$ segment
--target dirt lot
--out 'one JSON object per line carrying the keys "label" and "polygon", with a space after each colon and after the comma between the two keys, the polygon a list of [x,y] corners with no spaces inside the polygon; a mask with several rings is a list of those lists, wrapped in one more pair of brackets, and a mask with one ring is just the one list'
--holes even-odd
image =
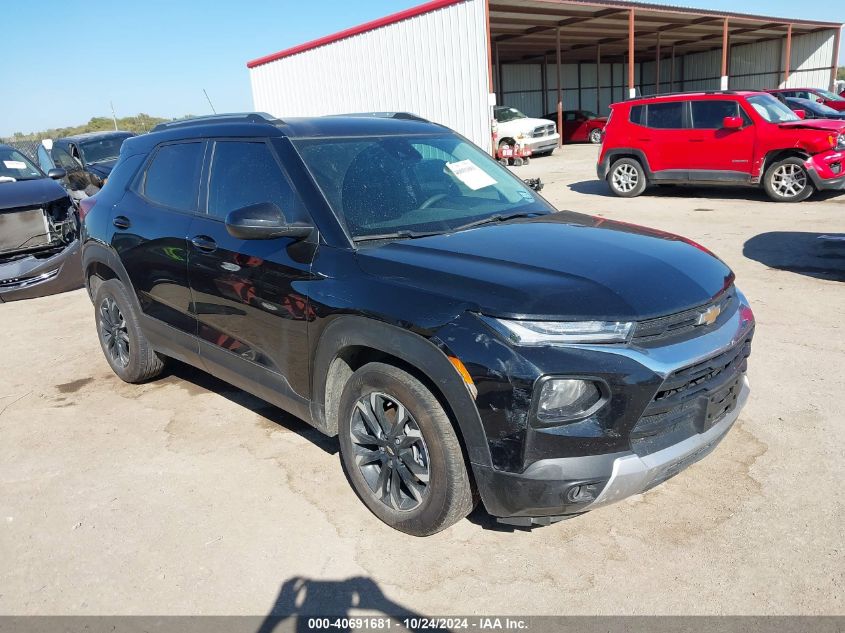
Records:
{"label": "dirt lot", "polygon": [[270,610],[345,613],[352,606],[372,611],[447,614],[845,613],[845,557],[843,553],[845,454],[842,413],[845,409],[845,243],[819,237],[845,233],[845,194],[795,205],[769,204],[760,192],[662,189],[631,201],[611,197],[594,174],[595,147],[579,145],[516,170],[521,177],[543,176],[546,196],[557,206],[662,228],[702,242],[732,266],[755,311],[759,324],[750,365],[751,397],[735,428],[712,456],[647,494],[554,526],[527,531],[500,529],[481,512],[429,539],[414,539],[381,525],[357,499],[342,475],[335,440],[323,439],[301,422],[197,371],[178,366],[168,377],[143,386],[124,385],[113,375],[102,356],[94,333],[91,305],[83,291],[0,306],[0,329],[4,334],[0,380],[0,614],[267,614]]}

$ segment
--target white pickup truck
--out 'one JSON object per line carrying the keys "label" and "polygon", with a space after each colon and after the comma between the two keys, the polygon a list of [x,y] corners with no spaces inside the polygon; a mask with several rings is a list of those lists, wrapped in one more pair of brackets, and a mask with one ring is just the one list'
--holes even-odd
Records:
{"label": "white pickup truck", "polygon": [[531,149],[534,156],[552,153],[558,147],[559,135],[555,123],[545,119],[530,118],[515,108],[504,106],[494,107],[494,116],[497,126],[498,145],[506,144],[510,145],[519,144]]}

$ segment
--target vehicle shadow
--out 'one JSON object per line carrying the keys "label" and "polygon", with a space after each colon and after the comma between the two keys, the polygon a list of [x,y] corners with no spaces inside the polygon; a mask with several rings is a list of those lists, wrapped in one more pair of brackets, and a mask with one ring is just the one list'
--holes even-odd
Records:
{"label": "vehicle shadow", "polygon": [[[392,619],[394,627],[404,628],[402,620],[406,618],[419,618],[423,616],[387,597],[376,582],[368,577],[359,576],[337,581],[293,577],[283,583],[269,614],[263,620],[256,633],[287,633],[291,631],[313,631],[319,628],[329,628],[333,631],[352,631],[353,627],[345,626],[343,619],[361,617],[351,613],[352,608],[372,613],[366,617]],[[340,628],[308,626],[308,616],[342,620]],[[378,628],[392,628],[386,625],[382,627],[362,627],[368,630]]]}
{"label": "vehicle shadow", "polygon": [[331,438],[326,436],[313,427],[302,420],[263,400],[231,385],[201,370],[172,359],[168,365],[168,370],[166,376],[189,383],[199,389],[219,394],[225,398],[261,416],[267,421],[278,425],[299,435],[314,444],[327,453],[333,455],[337,454],[340,449],[336,438]]}
{"label": "vehicle shadow", "polygon": [[[766,202],[771,202],[764,190],[756,187],[704,187],[692,185],[650,185],[640,197],[669,198],[679,197],[694,198],[705,198],[721,200],[742,200]],[[588,195],[595,195],[603,197],[616,197],[610,190],[606,182],[596,179],[567,184],[567,186],[572,192]],[[824,202],[841,195],[842,191],[817,191],[807,201],[798,204],[808,204],[814,202]]]}
{"label": "vehicle shadow", "polygon": [[772,268],[797,273],[816,278],[841,282],[845,281],[845,234],[837,233],[784,232],[770,232],[757,235],[745,242],[742,255]]}

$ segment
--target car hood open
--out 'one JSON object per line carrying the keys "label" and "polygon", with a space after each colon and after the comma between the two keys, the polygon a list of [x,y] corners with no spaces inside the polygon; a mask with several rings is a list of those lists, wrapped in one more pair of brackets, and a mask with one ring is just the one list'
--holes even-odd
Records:
{"label": "car hood open", "polygon": [[6,182],[0,183],[0,210],[10,209],[20,207],[38,206],[67,196],[67,192],[56,182],[46,177],[34,180],[23,180],[15,182]]}
{"label": "car hood open", "polygon": [[706,303],[733,282],[733,274],[724,263],[707,250],[683,238],[642,227],[569,212],[562,212],[536,218],[489,225],[445,235],[403,240],[359,250],[358,257],[361,268],[370,275],[457,300],[470,309],[494,316],[521,318],[635,320],[671,314]]}

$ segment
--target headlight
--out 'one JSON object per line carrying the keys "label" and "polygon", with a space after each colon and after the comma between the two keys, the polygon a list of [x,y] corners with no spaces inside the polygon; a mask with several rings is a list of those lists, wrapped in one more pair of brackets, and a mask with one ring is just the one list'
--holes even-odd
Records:
{"label": "headlight", "polygon": [[536,416],[539,421],[545,423],[573,420],[588,415],[602,399],[602,394],[598,384],[590,380],[576,379],[549,378],[543,381],[537,401]]}
{"label": "headlight", "polygon": [[577,322],[551,321],[529,321],[483,317],[481,318],[492,327],[518,345],[535,346],[574,343],[618,343],[627,341],[634,326],[632,322],[585,321]]}

